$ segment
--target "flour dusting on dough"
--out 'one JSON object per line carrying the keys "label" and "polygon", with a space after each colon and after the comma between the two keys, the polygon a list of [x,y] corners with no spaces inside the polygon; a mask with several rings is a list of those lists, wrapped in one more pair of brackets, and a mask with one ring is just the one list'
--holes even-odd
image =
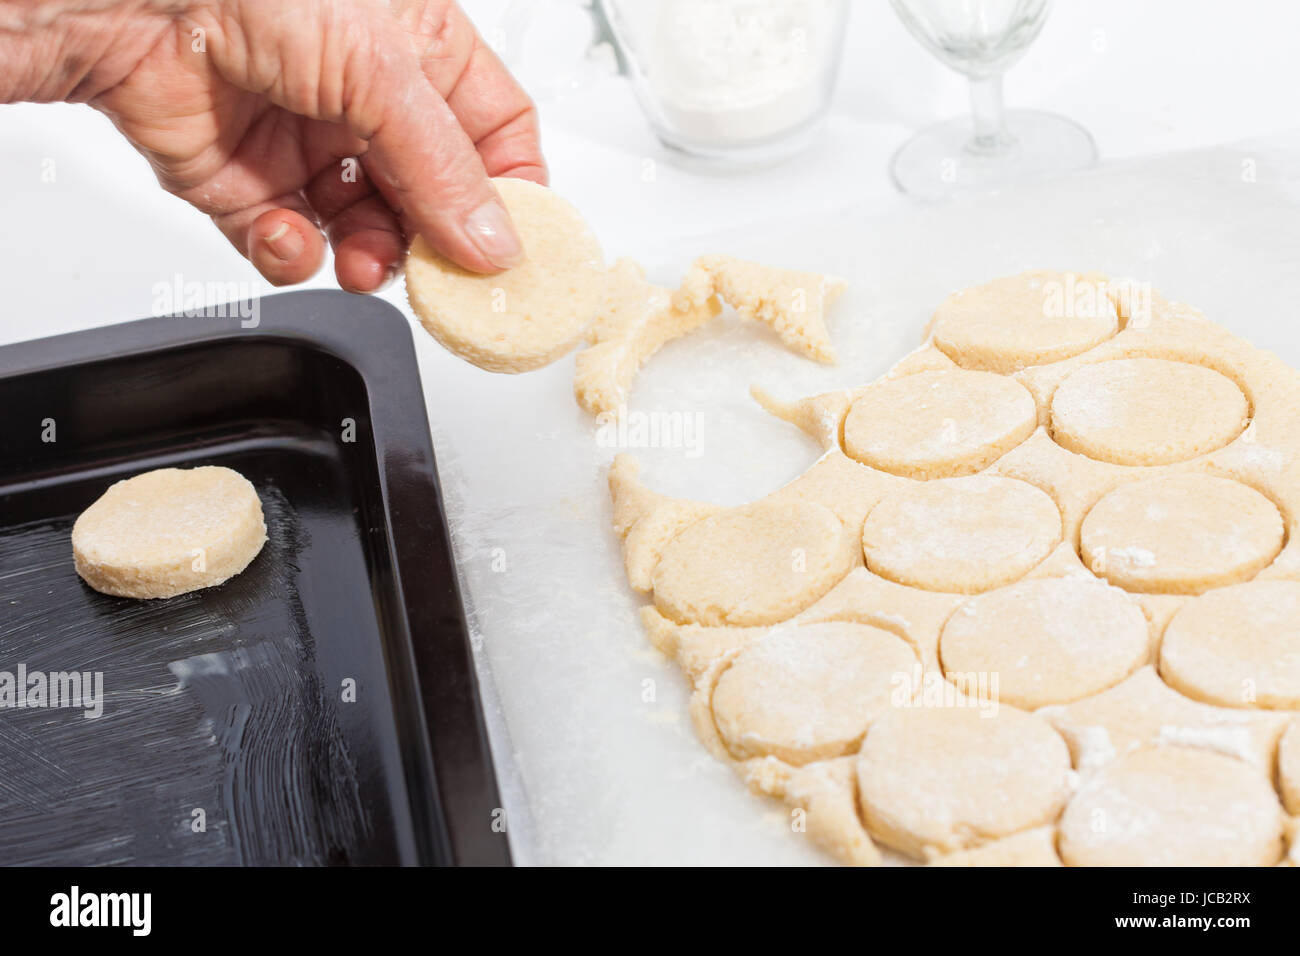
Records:
{"label": "flour dusting on dough", "polygon": [[[786,402],[755,389],[762,407],[813,435],[826,450],[807,473],[755,504],[690,513],[692,504],[629,488],[621,462],[611,477],[620,532],[636,500],[636,528],[657,528],[654,551],[669,589],[650,583],[654,600],[671,611],[646,616],[656,642],[697,681],[691,711],[709,752],[734,765],[755,790],[808,810],[808,834],[844,863],[881,863],[875,840],[920,862],[938,856],[954,865],[1277,864],[1284,856],[1282,798],[1292,814],[1300,802],[1300,725],[1279,745],[1300,701],[1293,623],[1300,611],[1300,502],[1300,375],[1184,307],[1154,295],[1139,324],[1126,286],[1081,317],[1052,313],[1053,296],[1070,283],[1105,281],[1096,274],[1038,272],[999,280],[949,297],[936,312],[927,341],[876,383]],[[795,640],[802,627],[845,621],[895,633],[912,653],[874,674],[847,642],[794,643],[759,654],[764,632]],[[675,301],[725,292],[726,260],[711,259],[691,270]],[[892,694],[857,744],[854,695],[884,679]],[[843,563],[827,563],[831,551],[794,544],[791,536],[820,522],[827,536],[860,545]],[[756,527],[745,516],[792,502],[821,507],[839,522],[776,508]],[[1002,679],[996,694],[967,698],[955,689],[981,674]],[[747,659],[718,701],[708,680]],[[1053,434],[1052,396],[1075,375],[1061,399],[1059,433]],[[1147,393],[1158,377],[1181,398]],[[775,315],[779,293],[754,306]],[[981,394],[1000,406],[964,409]],[[762,626],[740,626],[762,607]]]}

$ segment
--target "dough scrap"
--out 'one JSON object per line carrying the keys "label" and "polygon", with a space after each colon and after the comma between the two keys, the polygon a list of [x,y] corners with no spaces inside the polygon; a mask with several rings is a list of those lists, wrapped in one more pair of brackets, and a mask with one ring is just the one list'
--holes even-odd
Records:
{"label": "dough scrap", "polygon": [[991,373],[956,369],[929,371],[883,380],[863,390],[849,410],[843,426],[845,451],[850,457],[880,470],[917,479],[969,475],[984,468],[1030,436],[1037,423],[1037,411],[1032,395],[1013,379]]}
{"label": "dough scrap", "polygon": [[1020,578],[1050,554],[1062,535],[1061,516],[1051,498],[1033,485],[1013,479],[980,475],[936,480],[908,487],[884,498],[868,515],[862,533],[867,567],[888,580],[929,590],[972,594],[1006,584]]}
{"label": "dough scrap", "polygon": [[968,707],[900,707],[883,714],[871,725],[861,750],[858,765],[859,793],[867,829],[881,842],[918,859],[964,849],[1053,821],[1067,799],[1070,758],[1065,743],[1046,721],[1006,705],[991,708],[970,702]]}
{"label": "dough scrap", "polygon": [[834,352],[825,325],[825,309],[844,289],[843,281],[830,276],[771,267],[726,256],[714,255],[697,258],[675,292],[646,282],[643,268],[630,259],[620,259],[608,273],[604,302],[587,336],[593,345],[578,354],[574,380],[575,397],[585,410],[598,415],[611,412],[625,402],[638,369],[663,345],[702,326],[721,312],[720,292],[743,318],[769,324],[792,350],[819,361],[834,362]]}
{"label": "dough scrap", "polygon": [[769,630],[765,627],[741,627],[680,624],[664,616],[652,604],[641,608],[641,618],[653,647],[676,660],[692,683],[699,682],[700,678],[730,655]]}
{"label": "dough scrap", "polygon": [[791,807],[805,811],[806,836],[829,850],[840,862],[855,866],[877,866],[882,862],[881,854],[862,825],[857,808],[854,759],[844,758],[816,762],[803,767],[791,767],[772,757],[743,762],[746,781],[754,792],[784,799]]}
{"label": "dough scrap", "polygon": [[969,850],[961,851],[940,857],[932,862],[930,866],[957,867],[1060,867],[1064,865],[1060,859],[1055,848],[1056,832],[1054,827],[1047,826],[1031,829]]}
{"label": "dough scrap", "polygon": [[888,493],[907,484],[906,480],[869,469],[850,459],[836,448],[825,454],[804,473],[772,495],[772,499],[794,498],[816,502],[828,508],[838,516],[847,529],[859,530],[868,513]]}
{"label": "dough scrap", "polygon": [[1100,344],[1117,333],[1119,321],[1115,304],[1106,293],[1106,277],[1093,273],[1083,274],[1031,271],[954,293],[943,302],[933,316],[930,326],[935,344],[956,363],[965,368],[1007,373],[1072,357]]}
{"label": "dough scrap", "polygon": [[1026,709],[1069,702],[1104,690],[1118,683],[1146,661],[1149,641],[1147,621],[1139,605],[1124,592],[1088,577],[1060,577],[1024,581],[971,598],[950,617],[941,636],[940,653],[945,673],[997,673],[999,700]]}
{"label": "dough scrap", "polygon": [[1281,580],[1258,580],[1209,592],[1184,605],[1168,625],[1161,645],[1160,674],[1171,686],[1194,699],[1229,707],[1300,709],[1300,582]]}
{"label": "dough scrap", "polygon": [[1127,590],[1146,593],[1195,594],[1248,579],[1275,559],[1283,544],[1284,526],[1276,505],[1251,487],[1228,479],[1202,474],[1180,474],[1122,485],[1103,497],[1088,514],[1081,527],[1081,558],[1094,573]]}
{"label": "dough scrap", "polygon": [[646,282],[641,268],[631,260],[621,259],[611,271],[611,295],[592,332],[594,345],[577,353],[575,365],[574,390],[579,405],[592,414],[610,413],[626,402],[635,376],[644,363],[667,342],[685,335],[706,323],[722,310],[717,298],[712,296],[700,302],[686,301],[682,309],[674,305],[672,291]]}
{"label": "dough scrap", "polygon": [[1222,708],[1190,700],[1167,686],[1151,666],[1144,666],[1115,687],[1072,703],[1042,708],[1036,712],[1060,732],[1070,746],[1075,768],[1082,773],[1091,772],[1136,749],[1153,746],[1188,746],[1215,751],[1241,760],[1263,773],[1270,773],[1279,738],[1286,724],[1286,715]]}
{"label": "dough scrap", "polygon": [[834,276],[769,266],[724,255],[706,255],[696,259],[674,299],[679,309],[695,306],[717,293],[744,319],[762,322],[772,328],[789,348],[819,362],[835,363],[835,352],[825,325],[825,310],[846,288],[844,280]]}
{"label": "dough scrap", "polygon": [[895,675],[911,672],[917,657],[904,640],[883,630],[855,623],[835,622],[803,625],[779,625],[746,645],[719,677],[712,694],[713,716],[722,739],[735,759],[774,756],[793,766],[845,755],[855,751],[872,720],[890,705]]}
{"label": "dough scrap", "polygon": [[526,257],[519,265],[495,275],[481,275],[462,269],[437,253],[420,237],[413,243],[406,265],[406,285],[411,306],[425,329],[448,350],[479,367],[495,372],[518,373],[548,365],[578,344],[597,317],[607,283],[600,244],[575,208],[544,186],[516,178],[497,178],[492,181],[510,214],[523,245]]}
{"label": "dough scrap", "polygon": [[1238,436],[1246,426],[1249,415],[1248,401],[1236,384],[1216,371],[1194,364],[1147,358],[1134,358],[1082,365],[1057,387],[1051,403],[1051,428],[1054,439],[1067,449],[1103,461],[1126,465],[1157,465],[1186,460],[1220,448]]}
{"label": "dough scrap", "polygon": [[856,567],[822,598],[806,609],[796,618],[801,624],[837,620],[856,621],[896,633],[914,648],[923,667],[941,677],[938,655],[939,632],[954,610],[965,598],[961,595],[918,590],[885,579],[862,567]]}
{"label": "dough scrap", "polygon": [[204,466],[190,469],[163,468],[118,481],[78,517],[71,534],[76,570],[89,586],[105,594],[134,598],[165,598],[217,585],[246,569],[267,541],[261,501],[252,485],[240,474],[226,467]]}
{"label": "dough scrap", "polygon": [[776,417],[795,425],[816,440],[824,450],[836,449],[840,446],[841,425],[856,394],[854,390],[849,389],[790,402],[784,401],[758,385],[751,385],[750,395],[763,409]]}
{"label": "dough scrap", "polygon": [[763,502],[724,511],[690,525],[667,544],[653,574],[654,601],[663,614],[680,623],[745,626],[774,624],[787,619],[823,595],[850,570],[856,553],[853,538],[832,511],[812,502],[791,500],[776,502]]}
{"label": "dough scrap", "polygon": [[1278,749],[1277,772],[1280,793],[1288,813],[1300,816],[1300,716],[1291,720],[1279,743]]}
{"label": "dough scrap", "polygon": [[1227,756],[1191,747],[1146,748],[1127,755],[1084,782],[1065,810],[1060,823],[1060,853],[1067,866],[1273,866],[1283,857],[1283,815],[1277,796],[1262,773],[1244,771],[1240,763]]}
{"label": "dough scrap", "polygon": [[631,586],[640,592],[650,592],[653,586],[652,576],[666,546],[677,534],[690,525],[722,510],[718,505],[670,498],[656,493],[644,487],[638,479],[639,466],[636,459],[625,453],[615,457],[609,472],[609,484],[614,507],[614,529],[623,539],[625,569]]}

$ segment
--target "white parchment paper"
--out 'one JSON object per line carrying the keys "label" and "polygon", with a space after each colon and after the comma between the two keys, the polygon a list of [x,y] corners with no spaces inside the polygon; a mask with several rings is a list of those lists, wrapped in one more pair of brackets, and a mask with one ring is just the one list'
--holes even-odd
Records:
{"label": "white parchment paper", "polygon": [[828,860],[791,829],[785,808],[754,796],[698,745],[685,714],[687,687],[676,668],[649,647],[634,614],[644,599],[627,589],[610,517],[605,472],[616,450],[640,456],[646,483],[666,493],[732,504],[760,497],[801,473],[818,455],[811,440],[761,411],[747,395],[751,382],[792,397],[872,380],[919,342],[926,319],[945,293],[1024,268],[1093,269],[1150,280],[1165,295],[1197,305],[1214,321],[1300,366],[1300,135],[1119,165],[956,205],[852,207],[657,247],[651,235],[608,253],[637,255],[658,281],[673,285],[694,254],[715,251],[842,274],[851,288],[833,310],[830,328],[842,361],[835,367],[818,366],[785,352],[765,329],[740,325],[734,316],[665,348],[645,369],[630,399],[633,413],[693,413],[693,447],[620,449],[598,446],[594,421],[577,407],[571,395],[572,358],[529,376],[492,378],[453,359],[418,335],[428,402],[475,638],[516,854],[520,862],[572,864],[814,864]]}

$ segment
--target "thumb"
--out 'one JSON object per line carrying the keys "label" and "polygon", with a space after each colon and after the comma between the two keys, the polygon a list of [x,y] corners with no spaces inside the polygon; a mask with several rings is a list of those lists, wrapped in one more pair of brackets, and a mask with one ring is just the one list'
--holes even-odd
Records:
{"label": "thumb", "polygon": [[352,131],[370,143],[364,158],[367,174],[398,214],[410,221],[434,248],[460,266],[475,272],[492,272],[518,264],[524,252],[506,208],[488,176],[477,149],[442,96],[428,80],[409,41],[395,25],[380,19],[372,47],[379,46],[381,56],[348,58],[346,69],[355,74],[344,78],[344,88],[353,88],[344,117]]}
{"label": "thumb", "polygon": [[492,272],[514,266],[523,258],[523,249],[503,201],[488,177],[477,150],[439,94],[428,84],[416,63],[414,75],[376,79],[375,83],[390,83],[390,91],[379,98],[377,116],[360,120],[360,126],[376,123],[364,161],[368,175],[396,211],[413,224],[434,248],[462,267],[477,272]]}

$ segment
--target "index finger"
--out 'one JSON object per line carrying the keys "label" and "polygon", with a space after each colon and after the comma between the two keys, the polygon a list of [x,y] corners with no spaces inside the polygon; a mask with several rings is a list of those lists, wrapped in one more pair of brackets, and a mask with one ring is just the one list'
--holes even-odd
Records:
{"label": "index finger", "polygon": [[450,108],[478,152],[490,177],[509,176],[546,184],[549,176],[541,149],[537,107],[492,49],[483,41],[466,15],[455,5],[447,6],[440,24],[431,12],[429,3],[406,5],[398,16],[415,43],[424,74]]}

